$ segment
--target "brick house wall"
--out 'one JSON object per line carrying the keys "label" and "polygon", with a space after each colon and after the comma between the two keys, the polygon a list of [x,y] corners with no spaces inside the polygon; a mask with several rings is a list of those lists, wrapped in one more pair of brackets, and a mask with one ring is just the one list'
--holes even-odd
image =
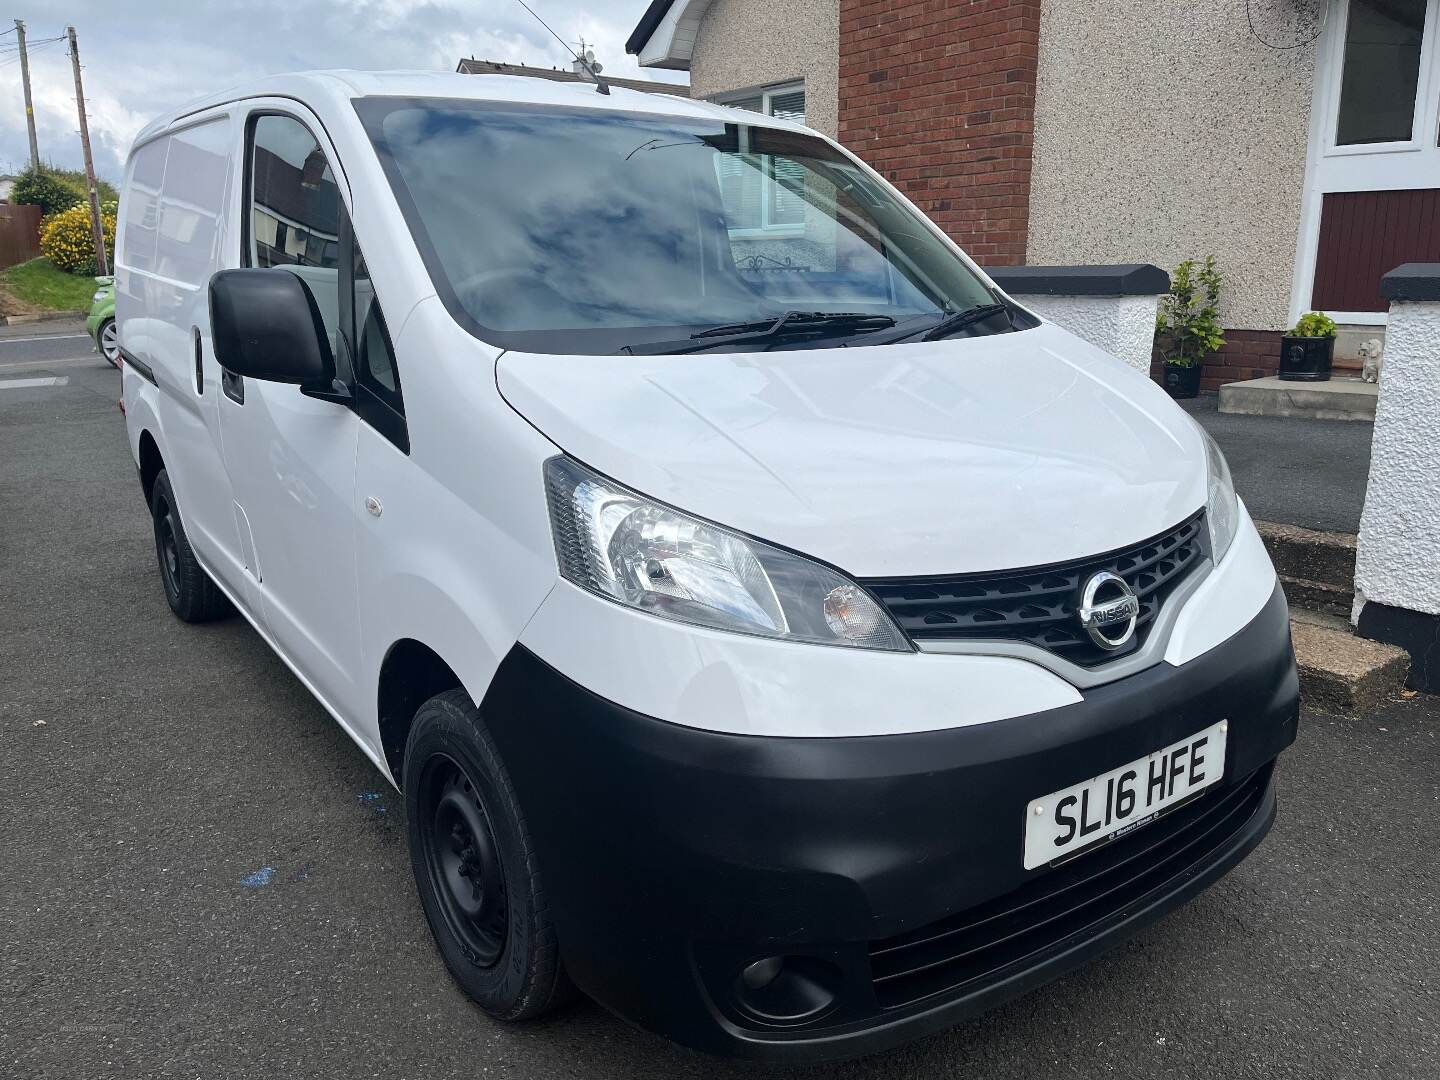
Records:
{"label": "brick house wall", "polygon": [[[1279,331],[1226,329],[1225,334],[1225,345],[1217,352],[1207,357],[1203,363],[1200,386],[1202,394],[1218,393],[1221,384],[1277,375],[1280,357],[1280,343],[1283,333]],[[1163,381],[1162,365],[1157,353],[1152,363],[1151,374],[1156,381]]]}
{"label": "brick house wall", "polygon": [[839,140],[889,179],[982,264],[1009,265],[1026,261],[1041,6],[1039,0],[840,0]]}
{"label": "brick house wall", "polygon": [[[1019,265],[1027,262],[1036,125],[1036,92],[1040,60],[1041,0],[839,0],[838,139],[896,185],[982,265]],[[1201,391],[1214,394],[1223,383],[1274,375],[1279,367],[1280,331],[1230,328],[1225,347],[1204,362]],[[1160,379],[1158,361],[1151,370]]]}

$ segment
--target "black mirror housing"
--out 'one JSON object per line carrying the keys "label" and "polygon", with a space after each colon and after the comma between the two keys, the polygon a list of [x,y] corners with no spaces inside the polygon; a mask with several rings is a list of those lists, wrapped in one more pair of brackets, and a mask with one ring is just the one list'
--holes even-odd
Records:
{"label": "black mirror housing", "polygon": [[248,268],[217,271],[210,279],[209,292],[213,352],[220,366],[236,375],[330,392],[335,380],[335,363],[322,315],[307,285],[296,275],[281,268]]}

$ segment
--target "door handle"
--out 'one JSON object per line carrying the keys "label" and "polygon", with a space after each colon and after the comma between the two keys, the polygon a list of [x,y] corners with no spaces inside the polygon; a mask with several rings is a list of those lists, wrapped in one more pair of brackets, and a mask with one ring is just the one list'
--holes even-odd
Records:
{"label": "door handle", "polygon": [[192,327],[194,362],[195,388],[197,395],[203,395],[204,389],[203,356],[203,347],[200,331],[198,327]]}
{"label": "door handle", "polygon": [[221,379],[221,388],[225,395],[237,404],[243,405],[245,401],[243,377],[222,368]]}

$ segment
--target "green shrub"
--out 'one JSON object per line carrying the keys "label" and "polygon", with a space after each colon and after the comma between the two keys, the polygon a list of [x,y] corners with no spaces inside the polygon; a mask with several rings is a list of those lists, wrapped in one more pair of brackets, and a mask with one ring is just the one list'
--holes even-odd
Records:
{"label": "green shrub", "polygon": [[36,170],[32,168],[24,171],[15,179],[10,198],[15,204],[33,204],[41,207],[42,215],[46,217],[62,212],[79,203],[83,194],[47,170]]}
{"label": "green shrub", "polygon": [[[93,276],[97,271],[91,220],[88,206],[80,204],[54,215],[46,220],[42,228],[40,244],[42,252],[56,267],[69,273]],[[116,220],[114,214],[102,214],[102,227],[107,254],[107,263],[113,261],[114,240]]]}
{"label": "green shrub", "polygon": [[1303,315],[1290,332],[1290,336],[1298,337],[1331,338],[1335,337],[1337,333],[1337,324],[1322,312],[1314,311]]}
{"label": "green shrub", "polygon": [[1165,363],[1180,367],[1192,367],[1202,362],[1206,355],[1219,349],[1224,343],[1224,334],[1219,321],[1218,302],[1222,279],[1212,254],[1197,268],[1196,260],[1185,260],[1175,269],[1169,293],[1161,298],[1156,324],[1157,346]]}
{"label": "green shrub", "polygon": [[[64,211],[79,203],[88,202],[88,191],[85,175],[82,171],[45,166],[28,168],[17,176],[11,196],[11,201],[18,204],[39,204],[45,217]],[[102,203],[115,201],[118,197],[116,190],[105,181],[97,178],[97,190]]]}

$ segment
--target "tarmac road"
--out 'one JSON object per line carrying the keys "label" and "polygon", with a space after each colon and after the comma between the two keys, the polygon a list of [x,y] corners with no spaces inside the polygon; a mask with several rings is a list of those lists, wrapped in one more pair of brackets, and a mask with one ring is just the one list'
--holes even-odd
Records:
{"label": "tarmac road", "polygon": [[[634,1077],[659,1078],[771,1075],[677,1050],[586,1002],[544,1022],[513,1028],[488,1021],[456,991],[433,948],[413,894],[399,798],[241,619],[197,629],[176,622],[162,599],[149,527],[115,403],[117,376],[80,340],[18,341],[37,334],[0,335],[0,1071],[6,1077]],[[968,1025],[892,1053],[824,1070],[823,1076],[904,1078],[1199,1077],[1435,1077],[1440,1071],[1440,864],[1434,833],[1440,806],[1440,704],[1417,697],[1354,720],[1307,712],[1298,744],[1282,759],[1280,819],[1268,842],[1215,888],[1094,964]],[[68,379],[46,386],[6,387],[19,377]]]}

